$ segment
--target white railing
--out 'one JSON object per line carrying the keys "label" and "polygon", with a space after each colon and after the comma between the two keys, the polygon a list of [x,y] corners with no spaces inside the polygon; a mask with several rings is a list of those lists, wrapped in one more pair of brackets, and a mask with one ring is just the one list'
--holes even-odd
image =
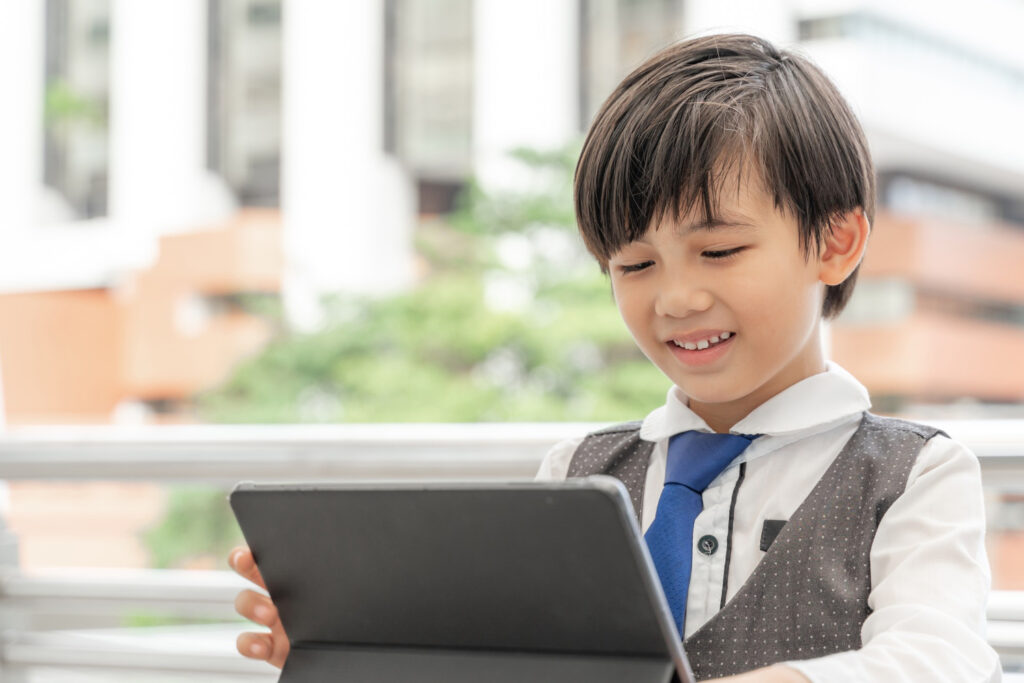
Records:
{"label": "white railing", "polygon": [[[207,482],[231,484],[240,480],[288,481],[334,479],[531,477],[545,451],[558,440],[580,435],[601,425],[581,423],[501,423],[497,424],[383,424],[361,425],[106,427],[34,427],[0,431],[0,480],[135,480]],[[947,420],[929,422],[967,445],[979,458],[987,488],[1024,490],[1024,420]]]}
{"label": "white railing", "polygon": [[[9,575],[0,579],[0,591],[5,609],[24,614],[56,614],[118,617],[127,609],[142,607],[164,614],[223,620],[224,625],[136,629],[94,629],[72,632],[21,631],[4,646],[4,671],[49,667],[105,670],[124,673],[230,674],[240,680],[273,680],[275,674],[262,664],[247,661],[235,653],[232,640],[244,625],[234,622],[232,603],[237,592],[246,583],[228,572],[199,571],[137,570],[104,572],[50,572],[37,576]],[[989,641],[998,649],[1006,662],[1018,662],[1024,659],[1024,592],[994,591],[989,604]]]}
{"label": "white railing", "polygon": [[231,484],[240,480],[308,480],[335,479],[531,477],[546,449],[559,440],[584,433],[595,425],[556,423],[532,424],[403,424],[272,426],[180,426],[133,428],[90,427],[24,428],[0,433],[0,479],[61,480],[131,480],[207,482]]}
{"label": "white railing", "polygon": [[[511,478],[532,476],[544,451],[560,439],[585,433],[596,425],[543,423],[450,425],[438,424],[225,427],[217,426],[159,427],[127,429],[105,427],[27,428],[0,433],[0,480],[137,480],[231,485],[238,481],[312,481],[339,480]],[[120,681],[167,680],[166,674],[226,683],[275,679],[266,666],[245,660],[234,652],[233,638],[243,627],[233,616],[232,599],[243,582],[229,573],[155,570],[103,570],[23,574],[14,566],[3,567],[4,522],[0,520],[0,679],[6,682],[86,680]],[[932,421],[978,454],[986,487],[1000,491],[1024,491],[1024,421]],[[1010,668],[1024,667],[1024,592],[995,592],[989,608],[989,638]],[[110,622],[130,608],[193,619],[225,621],[222,625],[126,629],[50,630],[53,623]],[[84,678],[91,670],[104,678]]]}

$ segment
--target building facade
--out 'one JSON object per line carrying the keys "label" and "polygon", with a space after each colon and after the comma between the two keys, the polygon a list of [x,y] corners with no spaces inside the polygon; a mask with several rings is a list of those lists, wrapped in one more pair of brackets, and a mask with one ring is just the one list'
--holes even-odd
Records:
{"label": "building facade", "polygon": [[[1013,267],[1024,250],[1024,138],[1015,129],[1024,105],[1024,55],[1012,27],[1024,25],[1024,6],[993,0],[935,11],[932,3],[828,0],[714,3],[710,0],[365,0],[349,3],[286,0],[12,0],[0,32],[0,68],[10,104],[0,117],[0,198],[0,357],[8,418],[33,420],[47,413],[40,386],[24,388],[25,354],[48,347],[23,340],[41,338],[59,320],[62,338],[89,339],[123,359],[147,356],[123,332],[108,339],[118,305],[143,291],[132,285],[168,268],[165,252],[177,239],[223,245],[219,232],[275,222],[276,242],[255,227],[251,241],[277,251],[252,258],[280,271],[261,280],[258,293],[281,295],[293,325],[316,327],[323,293],[396,291],[414,283],[413,235],[420,216],[447,212],[470,176],[486,187],[514,186],[526,179],[506,153],[515,147],[552,148],[578,141],[604,97],[631,68],[671,40],[702,33],[743,29],[807,53],[834,78],[864,124],[878,168],[880,209],[857,292],[848,310],[829,330],[832,355],[865,381],[883,410],[927,409],[937,404],[1015,412],[1024,397],[1024,368],[1012,361],[1024,344],[1024,283]],[[174,389],[105,359],[90,368],[117,368],[90,419],[101,419],[123,400],[174,400],[211,383],[220,371]],[[216,302],[248,293],[253,283],[241,278],[230,291],[209,292],[188,258],[179,263],[180,302],[160,307],[169,318],[153,325],[168,330],[201,300],[209,311],[225,311]],[[217,360],[229,366],[238,356],[226,353]]]}

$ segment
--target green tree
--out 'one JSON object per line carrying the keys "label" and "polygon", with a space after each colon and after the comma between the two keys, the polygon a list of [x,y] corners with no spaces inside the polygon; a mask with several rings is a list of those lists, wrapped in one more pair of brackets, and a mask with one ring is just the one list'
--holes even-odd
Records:
{"label": "green tree", "polygon": [[512,154],[539,180],[533,187],[490,194],[471,182],[455,214],[421,227],[416,245],[429,273],[413,291],[383,298],[336,297],[327,304],[329,322],[320,332],[297,334],[279,325],[281,332],[260,355],[240,365],[225,385],[198,398],[200,416],[215,423],[559,420],[606,421],[641,415],[662,401],[668,382],[636,350],[613,306],[607,281],[583,249],[576,234],[571,199],[571,175],[578,149],[572,147],[548,152],[518,150]]}
{"label": "green tree", "polygon": [[93,98],[81,94],[72,87],[67,81],[59,79],[48,82],[44,95],[44,120],[47,125],[53,127],[66,127],[72,125],[78,125],[102,128],[107,125],[107,116],[104,106]]}

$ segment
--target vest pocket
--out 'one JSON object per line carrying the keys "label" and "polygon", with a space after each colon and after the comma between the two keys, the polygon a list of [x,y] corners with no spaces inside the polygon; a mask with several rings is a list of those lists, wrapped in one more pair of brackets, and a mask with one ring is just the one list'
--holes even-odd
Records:
{"label": "vest pocket", "polygon": [[787,520],[764,520],[760,542],[760,551],[767,551],[785,524]]}

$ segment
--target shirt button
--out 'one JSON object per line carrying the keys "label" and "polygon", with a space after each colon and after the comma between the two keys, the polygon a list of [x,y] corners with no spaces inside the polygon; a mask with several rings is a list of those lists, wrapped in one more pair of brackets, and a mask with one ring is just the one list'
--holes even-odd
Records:
{"label": "shirt button", "polygon": [[715,536],[709,535],[704,535],[698,541],[697,546],[700,552],[709,556],[713,555],[718,550],[718,542]]}

